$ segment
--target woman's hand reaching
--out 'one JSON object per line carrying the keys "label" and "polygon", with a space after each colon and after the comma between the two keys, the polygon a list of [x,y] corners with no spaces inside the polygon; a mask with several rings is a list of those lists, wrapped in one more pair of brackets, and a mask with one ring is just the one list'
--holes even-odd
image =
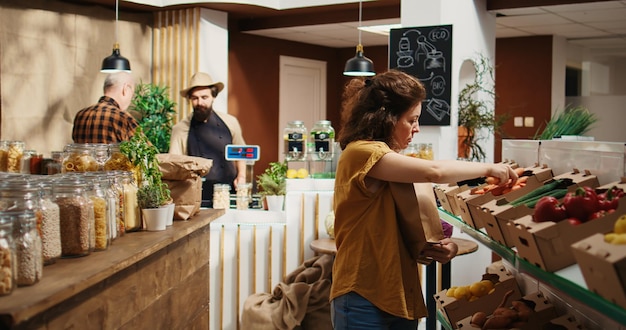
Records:
{"label": "woman's hand reaching", "polygon": [[436,243],[429,243],[429,245],[422,250],[422,255],[433,260],[438,262],[444,264],[450,261],[454,257],[455,257],[458,251],[458,246],[450,238],[446,238]]}
{"label": "woman's hand reaching", "polygon": [[514,169],[510,166],[505,164],[491,164],[488,175],[497,178],[499,181],[499,186],[511,186],[518,180],[518,176]]}

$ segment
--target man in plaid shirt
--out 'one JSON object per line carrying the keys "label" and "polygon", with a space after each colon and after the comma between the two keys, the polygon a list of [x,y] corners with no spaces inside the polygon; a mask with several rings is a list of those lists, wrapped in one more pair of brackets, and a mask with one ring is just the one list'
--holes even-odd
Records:
{"label": "man in plaid shirt", "polygon": [[102,143],[106,144],[117,143],[128,140],[133,136],[138,123],[127,110],[130,104],[134,94],[135,84],[134,79],[130,73],[123,72],[109,74],[106,78],[104,84],[104,94],[96,104],[81,110],[75,116],[72,134],[73,143]]}

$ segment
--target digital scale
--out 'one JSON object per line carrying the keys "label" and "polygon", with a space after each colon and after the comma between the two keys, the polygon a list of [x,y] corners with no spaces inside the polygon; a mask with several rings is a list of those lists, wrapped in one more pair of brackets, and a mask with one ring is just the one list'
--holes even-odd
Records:
{"label": "digital scale", "polygon": [[229,161],[236,161],[240,160],[251,161],[253,162],[259,160],[260,156],[260,147],[257,145],[225,145],[225,159]]}

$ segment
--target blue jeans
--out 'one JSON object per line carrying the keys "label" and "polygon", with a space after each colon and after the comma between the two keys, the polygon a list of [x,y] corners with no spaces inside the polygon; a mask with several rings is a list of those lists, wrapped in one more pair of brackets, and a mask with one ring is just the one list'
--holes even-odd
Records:
{"label": "blue jeans", "polygon": [[418,320],[410,320],[394,316],[379,309],[363,297],[353,292],[337,297],[331,301],[331,319],[334,330],[356,330],[375,329],[404,330],[416,330],[418,325]]}

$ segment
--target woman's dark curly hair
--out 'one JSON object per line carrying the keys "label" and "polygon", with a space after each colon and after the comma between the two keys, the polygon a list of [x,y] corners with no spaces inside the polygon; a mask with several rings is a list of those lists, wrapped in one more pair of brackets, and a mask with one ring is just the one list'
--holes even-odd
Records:
{"label": "woman's dark curly hair", "polygon": [[425,99],[426,92],[422,83],[414,77],[397,70],[391,70],[368,79],[357,78],[353,79],[347,84],[343,94],[342,113],[342,128],[337,137],[338,142],[343,150],[351,142],[361,140],[378,141],[385,142],[392,150],[397,147],[392,135],[395,125],[400,117]]}

